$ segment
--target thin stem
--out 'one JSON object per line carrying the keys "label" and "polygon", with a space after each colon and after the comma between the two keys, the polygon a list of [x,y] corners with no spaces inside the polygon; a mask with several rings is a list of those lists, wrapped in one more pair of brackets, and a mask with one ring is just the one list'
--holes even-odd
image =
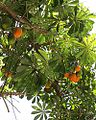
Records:
{"label": "thin stem", "polygon": [[7,104],[3,96],[2,97],[2,98],[4,102],[8,112],[10,112]]}
{"label": "thin stem", "polygon": [[[13,112],[15,119],[16,120],[17,120],[17,117],[13,106],[12,107]],[[11,96],[11,101],[12,105],[13,105],[13,101]]]}
{"label": "thin stem", "polygon": [[6,99],[16,110],[20,113],[22,113],[16,108],[18,107],[14,106],[12,102],[11,102],[7,99]]}

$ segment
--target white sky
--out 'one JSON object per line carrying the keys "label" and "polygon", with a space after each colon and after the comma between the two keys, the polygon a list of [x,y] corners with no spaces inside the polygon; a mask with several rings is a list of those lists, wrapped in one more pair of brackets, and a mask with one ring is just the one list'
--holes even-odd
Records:
{"label": "white sky", "polygon": [[[17,120],[33,120],[34,117],[33,116],[31,113],[32,112],[32,108],[31,105],[32,105],[31,101],[27,101],[26,98],[21,99],[17,97],[14,96],[12,97],[16,99],[16,100],[13,99],[13,104],[17,107],[20,112],[20,113],[14,108],[17,118]],[[12,107],[8,101],[6,101],[8,105],[10,112],[8,113],[4,102],[1,97],[0,102],[0,120],[16,120],[14,116]],[[9,100],[11,101],[10,97]],[[20,102],[17,102],[18,101]]]}
{"label": "white sky", "polygon": [[[31,104],[32,106],[31,101],[27,101],[26,98],[22,99],[17,98],[19,97],[12,96],[17,100],[13,100],[14,102],[14,104],[18,109],[21,113],[19,113],[15,110],[17,118],[17,120],[33,120],[34,117],[33,116],[31,113],[32,111]],[[0,120],[16,120],[14,117],[13,110],[12,112],[12,107],[7,101],[10,110],[9,114],[7,111],[4,103],[1,97],[0,102]],[[96,13],[96,0],[79,0],[84,3],[84,5],[88,7],[92,13],[93,12]],[[93,28],[93,32],[96,33],[96,23],[95,23]],[[15,101],[18,100],[19,102],[19,103]]]}

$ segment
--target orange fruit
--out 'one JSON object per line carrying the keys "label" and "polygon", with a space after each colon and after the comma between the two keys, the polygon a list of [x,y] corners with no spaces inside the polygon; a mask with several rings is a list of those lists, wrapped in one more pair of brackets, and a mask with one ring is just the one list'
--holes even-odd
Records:
{"label": "orange fruit", "polygon": [[76,73],[74,73],[69,76],[69,80],[76,83],[77,82],[80,80],[80,76],[77,76]]}
{"label": "orange fruit", "polygon": [[78,72],[81,70],[81,65],[80,67],[79,65],[75,67],[75,71]]}
{"label": "orange fruit", "polygon": [[13,32],[14,37],[16,38],[20,38],[22,36],[23,32],[21,27],[16,27]]}
{"label": "orange fruit", "polygon": [[74,82],[78,82],[80,80],[80,76],[77,76],[76,81]]}
{"label": "orange fruit", "polygon": [[65,73],[64,76],[64,77],[69,78],[70,73],[69,75],[69,73]]}

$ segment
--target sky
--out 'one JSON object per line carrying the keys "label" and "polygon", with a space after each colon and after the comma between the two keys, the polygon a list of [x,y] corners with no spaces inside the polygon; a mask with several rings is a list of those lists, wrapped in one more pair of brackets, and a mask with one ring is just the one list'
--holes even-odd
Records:
{"label": "sky", "polygon": [[[31,113],[32,112],[32,108],[31,105],[32,107],[31,101],[27,101],[27,99],[26,98],[22,99],[18,98],[20,97],[13,96],[13,100],[12,98],[13,103],[20,112],[20,113],[14,108],[16,114],[17,120],[29,120],[33,120],[33,117]],[[8,105],[10,111],[8,114],[8,112],[5,105],[4,101],[3,101],[1,97],[0,102],[0,120],[16,120],[15,118],[11,104],[7,101],[6,101]],[[10,97],[9,100],[11,101]]]}
{"label": "sky", "polygon": [[[32,106],[31,108],[32,104],[31,101],[27,101],[27,99],[26,98],[20,99],[19,97],[13,96],[13,100],[12,98],[14,104],[18,109],[21,113],[20,113],[15,110],[16,116],[17,116],[17,120],[33,120],[34,116],[31,114],[32,110]],[[6,101],[9,107],[10,112],[8,113],[5,105],[3,100],[2,99],[1,97],[0,99],[0,120],[16,120],[14,115],[12,107],[8,101]],[[83,2],[85,6],[87,6],[90,10],[92,13],[96,13],[96,0],[80,0],[80,2]],[[96,20],[94,20],[95,22],[95,24],[94,24],[92,32],[96,33]],[[10,97],[9,100],[11,101]]]}

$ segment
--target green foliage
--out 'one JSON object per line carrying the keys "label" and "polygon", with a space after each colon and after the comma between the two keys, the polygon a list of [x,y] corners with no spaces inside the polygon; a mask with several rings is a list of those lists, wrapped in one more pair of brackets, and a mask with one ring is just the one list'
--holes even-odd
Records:
{"label": "green foliage", "polygon": [[[0,86],[1,92],[15,91],[24,94],[19,97],[22,98],[26,96],[28,100],[32,99],[32,104],[37,103],[37,106],[32,106],[35,110],[31,113],[36,115],[34,120],[40,119],[41,120],[45,119],[52,120],[92,120],[96,115],[96,74],[95,76],[96,68],[95,64],[96,58],[96,34],[89,35],[89,33],[92,29],[94,23],[92,18],[96,18],[96,16],[92,13],[77,0],[24,0],[3,0],[0,3],[0,65],[0,77],[2,81],[5,81],[5,86]],[[70,74],[75,74],[80,77],[80,81],[76,83],[71,82],[70,79],[64,77],[65,72],[70,72]],[[14,38],[13,31],[15,27],[21,27],[23,31],[23,35],[18,39]],[[74,68],[78,65],[82,66],[80,72],[76,72]],[[47,86],[47,91],[46,88],[46,82],[51,81],[50,87]]]}
{"label": "green foliage", "polygon": [[37,114],[34,119],[35,120],[39,119],[42,120],[42,119],[46,120],[48,116],[47,114],[51,112],[49,108],[49,106],[44,103],[37,102],[37,105],[39,106],[32,106],[32,107],[35,111],[32,112],[32,114]]}

